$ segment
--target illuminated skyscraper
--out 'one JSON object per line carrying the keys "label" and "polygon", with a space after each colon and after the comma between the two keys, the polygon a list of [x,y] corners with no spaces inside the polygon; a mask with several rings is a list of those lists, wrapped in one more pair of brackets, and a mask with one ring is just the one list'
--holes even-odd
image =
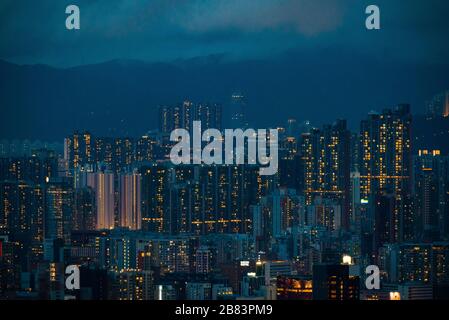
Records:
{"label": "illuminated skyscraper", "polygon": [[203,166],[187,165],[174,166],[169,162],[161,162],[141,167],[140,171],[142,176],[142,225],[144,230],[150,230],[154,232],[165,232],[173,234],[192,232],[196,234],[221,233],[244,233],[250,231],[252,218],[250,214],[250,205],[255,204],[266,191],[269,183],[258,174],[258,166],[252,165],[242,165],[238,166],[224,165]]}
{"label": "illuminated skyscraper", "polygon": [[193,121],[201,121],[202,129],[205,130],[211,128],[221,130],[222,126],[222,108],[220,104],[202,103],[195,104],[189,101],[186,101],[181,104],[173,106],[159,106],[159,132],[170,134],[173,129],[183,128],[189,131],[193,129]]}
{"label": "illuminated skyscraper", "polygon": [[324,126],[322,130],[318,129],[312,129],[310,133],[306,133],[302,134],[301,156],[302,162],[302,171],[303,177],[301,185],[305,195],[307,204],[312,204],[314,197],[319,196],[340,201],[342,207],[341,222],[342,228],[349,229],[350,206],[350,134],[346,127],[346,121],[342,120],[338,120],[335,124]]}
{"label": "illuminated skyscraper", "polygon": [[170,227],[166,220],[166,217],[169,200],[168,194],[169,190],[169,175],[167,166],[163,163],[155,163],[150,165],[141,167],[140,172],[142,179],[141,193],[142,205],[142,227],[144,231],[159,232],[168,232]]}
{"label": "illuminated skyscraper", "polygon": [[120,174],[120,210],[119,214],[120,220],[120,226],[133,230],[137,230],[141,229],[142,216],[141,215],[141,187],[140,174],[136,173],[132,173],[128,174]]}
{"label": "illuminated skyscraper", "polygon": [[25,182],[0,182],[0,235],[7,235],[10,241],[14,242],[19,245],[21,264],[22,270],[29,270],[29,267],[34,266],[39,260],[42,255],[42,245],[44,233],[44,206],[43,191],[40,186],[31,185]]}
{"label": "illuminated skyscraper", "polygon": [[88,164],[92,164],[94,160],[93,145],[92,137],[90,133],[86,132],[82,133],[75,132],[72,136],[65,138],[65,157],[69,164],[69,168],[72,169],[76,168],[81,165]]}
{"label": "illuminated skyscraper", "polygon": [[382,114],[371,113],[366,120],[361,122],[359,163],[360,177],[360,193],[362,201],[372,203],[381,192],[387,192],[394,197],[394,206],[391,214],[390,239],[395,242],[410,237],[409,225],[403,222],[410,220],[411,206],[410,196],[411,192],[411,126],[412,118],[409,105],[399,105],[393,110],[384,110]]}
{"label": "illuminated skyscraper", "polygon": [[414,186],[416,218],[415,224],[416,228],[416,240],[429,241],[434,241],[443,240],[446,234],[447,216],[448,210],[446,200],[448,187],[449,189],[448,168],[449,163],[448,157],[442,156],[439,150],[419,150],[418,155],[414,157]]}
{"label": "illuminated skyscraper", "polygon": [[70,236],[72,229],[73,199],[73,190],[66,182],[60,181],[55,182],[51,182],[47,185],[45,193],[45,239],[63,239],[66,244],[70,243]]}
{"label": "illuminated skyscraper", "polygon": [[104,163],[112,168],[113,164],[114,148],[114,139],[105,137],[105,138],[101,137],[97,137],[95,140],[94,144],[95,152],[95,162],[96,164],[100,163]]}
{"label": "illuminated skyscraper", "polygon": [[[93,138],[91,134],[87,132],[80,134],[76,132],[76,133],[70,136],[65,139],[64,154],[65,161],[68,163],[69,169],[73,170],[85,165],[95,166],[101,163],[108,166],[116,172],[120,172],[125,167],[130,165],[135,159],[135,151],[134,140],[130,138],[121,138],[99,137]],[[141,148],[139,151],[142,157],[144,150],[147,157],[148,152]]]}
{"label": "illuminated skyscraper", "polygon": [[123,172],[124,168],[130,166],[134,160],[134,143],[132,139],[128,138],[115,138],[114,141],[114,151],[112,165],[114,172],[118,174],[118,173]]}
{"label": "illuminated skyscraper", "polygon": [[252,217],[250,213],[250,205],[257,203],[266,192],[264,181],[257,172],[258,167],[253,165],[219,165],[215,166],[205,166],[201,167],[199,178],[200,182],[203,186],[203,198],[205,199],[204,216],[204,220],[207,225],[206,229],[210,232],[227,233],[245,233],[251,230],[252,221]]}
{"label": "illuminated skyscraper", "polygon": [[85,188],[74,189],[74,207],[72,223],[73,223],[73,230],[81,231],[85,231],[89,230],[91,231],[96,230],[97,223],[96,222],[96,213],[95,192],[89,187],[83,187]]}
{"label": "illuminated skyscraper", "polygon": [[87,185],[93,189],[95,193],[97,216],[96,220],[97,222],[97,229],[110,229],[114,228],[114,218],[115,206],[114,195],[115,197],[114,188],[114,174],[110,172],[106,171],[94,173],[87,173]]}

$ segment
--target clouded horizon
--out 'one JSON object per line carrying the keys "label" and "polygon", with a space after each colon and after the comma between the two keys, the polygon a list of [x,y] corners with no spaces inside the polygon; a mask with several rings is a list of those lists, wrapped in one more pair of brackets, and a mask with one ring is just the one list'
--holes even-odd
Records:
{"label": "clouded horizon", "polygon": [[[268,0],[249,1],[235,0],[192,1],[172,0],[119,0],[115,1],[99,0],[58,1],[46,0],[30,2],[7,0],[0,3],[0,59],[21,64],[46,64],[54,66],[65,67],[102,62],[117,59],[136,59],[150,62],[166,61],[218,54],[223,54],[232,59],[270,58],[289,50],[318,50],[330,48],[352,51],[377,59],[415,63],[448,64],[449,44],[447,40],[449,3],[444,0],[420,1],[380,0],[376,1],[344,0]],[[381,31],[367,31],[365,27],[365,8],[370,4],[379,5],[381,12]],[[78,5],[81,12],[81,30],[69,31],[65,29],[65,7],[70,4]]]}

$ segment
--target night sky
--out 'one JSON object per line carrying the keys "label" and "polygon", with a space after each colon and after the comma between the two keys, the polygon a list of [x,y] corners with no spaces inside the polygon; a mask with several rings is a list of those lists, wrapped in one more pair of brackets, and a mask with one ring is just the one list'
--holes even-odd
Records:
{"label": "night sky", "polygon": [[[449,2],[445,0],[378,0],[374,1],[340,0],[262,0],[255,1],[233,0],[205,1],[165,0],[79,0],[75,1],[51,0],[30,1],[4,0],[0,2],[0,59],[15,64],[43,64],[68,71],[77,66],[99,64],[113,60],[136,60],[148,63],[164,62],[192,70],[192,80],[199,85],[191,90],[177,90],[177,84],[165,95],[155,95],[147,98],[150,104],[169,103],[186,98],[227,103],[226,97],[235,89],[245,92],[249,99],[249,114],[257,125],[267,125],[270,120],[280,122],[289,116],[311,120],[317,123],[330,121],[338,117],[353,117],[357,121],[372,108],[381,109],[397,103],[409,102],[417,113],[422,112],[425,100],[449,87],[449,18]],[[36,106],[29,101],[16,101],[13,96],[37,90],[31,83],[9,69],[0,78],[0,96],[2,107],[12,119],[19,119],[18,110],[25,113],[28,107],[45,109],[45,100],[58,100],[53,96],[35,96]],[[50,133],[35,125],[30,115],[22,130],[11,129],[6,122],[0,132],[0,137],[40,135],[48,137]],[[85,94],[85,100],[79,100],[86,114],[95,112],[122,113],[114,102],[87,107],[90,98],[105,102],[111,97],[91,97]],[[365,7],[371,4],[379,5],[381,12],[381,31],[368,31],[365,27]],[[65,7],[70,4],[79,5],[81,13],[81,30],[69,31],[65,29]],[[225,89],[208,88],[201,93],[201,78],[209,80],[214,71],[235,70],[233,74],[215,74],[218,86]],[[155,126],[154,120],[149,120],[148,127],[133,124],[130,134],[139,134]],[[198,60],[211,56],[220,58],[214,61],[206,60],[212,67],[198,70]],[[121,114],[111,118],[111,123],[131,123],[131,117]],[[252,69],[257,69],[253,76],[243,75],[241,82],[228,79]],[[64,128],[87,127],[91,122],[78,121]],[[130,110],[142,108],[141,99],[128,105]],[[27,69],[25,79],[36,77],[37,71]],[[311,72],[300,76],[289,73],[288,69]],[[83,81],[79,81],[74,89],[84,92]],[[55,127],[57,137],[66,133]],[[274,81],[272,77],[282,77],[282,81]],[[15,84],[9,83],[12,78],[17,80]],[[215,69],[218,62],[223,69]],[[233,89],[229,82],[237,82]],[[301,88],[309,92],[300,94]]]}
{"label": "night sky", "polygon": [[[253,1],[231,0],[208,1],[162,0],[141,1],[135,0],[80,0],[76,1],[48,0],[33,1],[3,0],[0,4],[0,58],[17,63],[41,63],[57,66],[69,66],[101,62],[113,59],[135,59],[147,61],[162,61],[214,54],[226,54],[236,59],[272,56],[293,48],[339,47],[384,59],[448,63],[449,49],[448,35],[449,29],[449,3],[444,0],[410,0],[406,1],[390,0],[362,1],[358,0],[262,0]],[[365,9],[368,4],[377,4],[381,10],[381,32],[368,32],[364,27]],[[65,7],[69,4],[78,4],[81,12],[81,30],[72,33],[65,29]]]}

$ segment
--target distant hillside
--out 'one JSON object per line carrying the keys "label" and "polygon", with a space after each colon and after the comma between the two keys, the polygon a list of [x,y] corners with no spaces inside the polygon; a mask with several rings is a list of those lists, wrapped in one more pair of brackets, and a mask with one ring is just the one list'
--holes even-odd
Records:
{"label": "distant hillside", "polygon": [[289,116],[297,117],[298,121],[309,120],[316,125],[331,122],[338,118],[347,118],[352,128],[356,129],[360,119],[373,109],[379,110],[403,102],[411,103],[415,112],[422,113],[424,101],[435,94],[449,87],[448,68],[424,65],[393,65],[375,60],[334,51],[293,52],[265,61],[231,61],[222,56],[202,57],[165,64],[120,60],[65,69],[60,69],[42,65],[25,65],[21,66],[0,61],[0,138],[39,139],[50,141],[59,141],[75,129],[88,129],[99,135],[124,135],[137,136],[157,126],[155,109],[157,105],[175,103],[187,98],[196,101],[220,102],[227,108],[231,93],[235,90],[246,93],[248,100],[248,117],[254,126],[265,127],[284,123]]}

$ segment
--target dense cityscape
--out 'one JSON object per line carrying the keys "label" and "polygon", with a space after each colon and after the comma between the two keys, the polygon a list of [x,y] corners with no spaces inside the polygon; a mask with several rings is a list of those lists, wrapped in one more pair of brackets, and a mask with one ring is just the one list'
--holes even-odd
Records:
{"label": "dense cityscape", "polygon": [[[0,299],[165,300],[377,300],[449,299],[449,90],[427,101],[425,115],[413,114],[410,104],[402,104],[377,112],[370,112],[360,123],[350,124],[341,118],[331,124],[315,127],[308,121],[291,118],[273,128],[279,131],[279,168],[276,175],[260,176],[258,164],[229,165],[173,164],[170,160],[170,133],[179,127],[191,131],[193,121],[201,121],[202,129],[250,129],[246,97],[243,93],[233,94],[228,104],[190,102],[160,106],[155,111],[159,127],[139,137],[97,136],[94,128],[74,132],[59,143],[0,140]],[[66,287],[66,268],[74,264],[80,269],[80,289],[74,290]],[[367,266],[377,267],[380,272],[380,288],[367,288]],[[225,106],[231,117],[226,118]]]}
{"label": "dense cityscape", "polygon": [[115,317],[146,316],[171,319],[263,317],[268,318],[307,317],[320,318],[330,311],[333,317],[386,317],[384,306],[397,308],[402,318],[418,309],[433,311],[449,299],[449,29],[448,0],[380,0],[374,1],[330,0],[94,0],[32,1],[0,0],[0,305],[14,308],[14,315],[26,311],[45,316],[94,317],[93,308],[104,318],[110,311]]}

